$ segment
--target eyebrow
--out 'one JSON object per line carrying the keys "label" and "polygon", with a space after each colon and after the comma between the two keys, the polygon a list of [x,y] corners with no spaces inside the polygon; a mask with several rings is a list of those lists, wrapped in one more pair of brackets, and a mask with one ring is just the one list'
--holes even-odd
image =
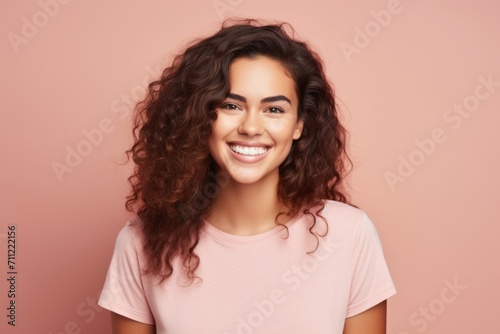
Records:
{"label": "eyebrow", "polygon": [[[276,96],[272,96],[261,99],[261,103],[275,102],[280,101],[285,101],[291,104],[291,102],[286,96],[282,95],[278,95]],[[228,93],[227,97],[230,98],[243,102],[247,102],[247,99],[243,96],[236,94],[232,93]]]}

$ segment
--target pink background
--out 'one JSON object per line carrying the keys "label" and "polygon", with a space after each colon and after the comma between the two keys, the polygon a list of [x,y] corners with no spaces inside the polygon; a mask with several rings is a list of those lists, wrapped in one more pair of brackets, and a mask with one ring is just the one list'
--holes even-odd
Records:
{"label": "pink background", "polygon": [[[122,152],[130,146],[130,106],[143,92],[142,83],[156,73],[192,38],[213,33],[225,17],[234,16],[284,20],[291,23],[302,38],[309,40],[324,59],[328,74],[335,86],[351,134],[350,149],[356,167],[350,177],[353,201],[367,211],[377,226],[398,293],[389,303],[388,333],[500,333],[499,249],[500,215],[498,208],[500,120],[500,44],[498,38],[500,5],[495,0],[437,1],[321,1],[214,0],[175,1],[82,1],[29,0],[0,2],[2,71],[1,170],[2,218],[0,230],[2,278],[6,272],[6,226],[17,224],[17,327],[7,326],[5,314],[8,301],[6,279],[1,278],[0,305],[2,310],[0,331],[11,333],[109,333],[109,313],[95,306],[110,259],[116,234],[129,216],[123,206],[130,166],[119,166],[125,160]],[[84,156],[68,161],[72,165],[57,175],[53,164],[67,165],[68,150],[79,150]],[[463,104],[470,110],[461,115],[452,110]],[[480,81],[489,79],[497,84],[487,88]],[[84,134],[93,134],[92,144]]]}

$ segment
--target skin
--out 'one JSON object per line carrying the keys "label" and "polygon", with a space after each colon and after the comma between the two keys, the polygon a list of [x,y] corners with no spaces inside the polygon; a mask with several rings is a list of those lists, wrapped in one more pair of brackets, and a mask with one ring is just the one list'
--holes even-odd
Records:
{"label": "skin", "polygon": [[154,325],[150,325],[138,322],[113,312],[111,312],[112,332],[114,334],[155,334],[156,330]]}
{"label": "skin", "polygon": [[343,334],[386,334],[386,324],[387,302],[385,299],[384,301],[369,309],[355,316],[346,319],[344,326]]}
{"label": "skin", "polygon": [[[230,94],[217,109],[218,118],[214,123],[209,143],[209,151],[222,172],[228,173],[230,179],[229,183],[220,189],[219,195],[214,199],[207,220],[211,224],[221,230],[234,235],[252,235],[264,232],[276,226],[275,219],[278,213],[285,209],[277,197],[277,187],[279,179],[279,167],[289,153],[293,141],[299,139],[303,128],[303,122],[298,117],[297,107],[298,101],[293,80],[279,63],[267,57],[260,56],[255,58],[238,58],[230,65]],[[362,313],[346,319],[343,334],[386,334],[386,300]],[[152,334],[156,332],[155,326],[143,324],[112,312],[112,322],[113,334]],[[250,162],[232,152],[231,147],[235,143],[241,146],[264,146],[269,149],[262,158],[250,157]]]}
{"label": "skin", "polygon": [[[298,117],[298,98],[295,91],[295,83],[280,63],[266,57],[261,56],[254,58],[238,58],[230,65],[230,94],[217,109],[217,119],[214,123],[212,133],[208,143],[210,152],[220,169],[229,175],[230,183],[221,187],[219,195],[213,200],[212,208],[207,221],[219,229],[231,234],[240,235],[251,235],[260,233],[275,227],[275,216],[284,209],[277,197],[277,187],[279,179],[279,167],[290,151],[293,141],[299,139],[303,128],[303,122]],[[264,158],[256,162],[242,162],[229,147],[235,143],[245,146],[265,145],[269,149]]]}

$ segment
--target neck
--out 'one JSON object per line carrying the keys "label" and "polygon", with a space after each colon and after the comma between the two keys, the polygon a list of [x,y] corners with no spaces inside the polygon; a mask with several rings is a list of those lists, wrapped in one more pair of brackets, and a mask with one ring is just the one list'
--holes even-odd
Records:
{"label": "neck", "polygon": [[273,180],[268,180],[263,184],[259,182],[252,184],[244,184],[238,183],[232,180],[224,187],[220,189],[219,195],[213,200],[210,212],[207,219],[210,224],[225,232],[236,235],[253,235],[264,232],[277,226],[275,222],[277,214],[285,209],[279,200],[277,194],[278,179]]}

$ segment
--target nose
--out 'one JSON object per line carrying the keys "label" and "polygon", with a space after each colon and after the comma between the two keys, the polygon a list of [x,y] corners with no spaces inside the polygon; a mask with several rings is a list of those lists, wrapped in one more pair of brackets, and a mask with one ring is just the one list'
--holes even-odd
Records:
{"label": "nose", "polygon": [[261,117],[262,117],[258,111],[248,111],[241,117],[243,117],[239,126],[238,131],[241,134],[245,134],[251,137],[263,134],[263,123]]}

